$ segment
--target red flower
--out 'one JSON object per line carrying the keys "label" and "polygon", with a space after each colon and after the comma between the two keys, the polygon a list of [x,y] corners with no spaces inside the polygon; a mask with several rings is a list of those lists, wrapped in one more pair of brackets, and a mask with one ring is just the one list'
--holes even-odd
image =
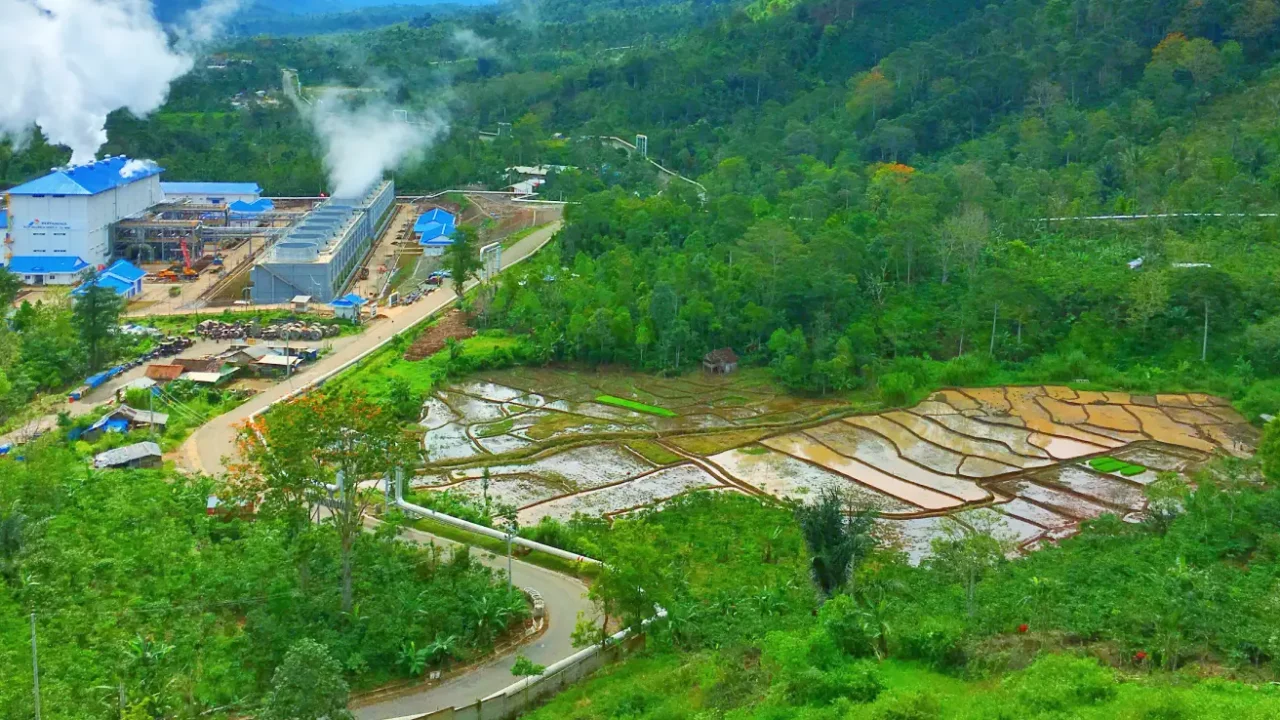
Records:
{"label": "red flower", "polygon": [[1018,633],[1023,634],[1027,633],[1029,629],[1028,624],[1024,623],[1019,625],[1017,629]]}
{"label": "red flower", "polygon": [[1146,652],[1140,649],[1134,656],[1136,661],[1141,662],[1146,660],[1148,656]]}

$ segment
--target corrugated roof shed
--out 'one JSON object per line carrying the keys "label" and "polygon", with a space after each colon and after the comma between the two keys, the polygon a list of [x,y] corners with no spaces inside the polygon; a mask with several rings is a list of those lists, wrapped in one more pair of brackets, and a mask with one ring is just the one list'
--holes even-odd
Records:
{"label": "corrugated roof shed", "polygon": [[145,161],[131,161],[123,156],[117,156],[82,165],[59,169],[45,176],[9,190],[9,195],[95,195],[157,175],[164,169],[153,163]]}
{"label": "corrugated roof shed", "polygon": [[146,377],[158,381],[170,381],[178,379],[185,371],[185,368],[180,365],[166,364],[153,364],[148,367],[145,373]]}
{"label": "corrugated roof shed", "polygon": [[162,453],[158,443],[147,441],[106,451],[94,456],[94,467],[99,469],[112,467],[116,467],[149,457],[162,458]]}

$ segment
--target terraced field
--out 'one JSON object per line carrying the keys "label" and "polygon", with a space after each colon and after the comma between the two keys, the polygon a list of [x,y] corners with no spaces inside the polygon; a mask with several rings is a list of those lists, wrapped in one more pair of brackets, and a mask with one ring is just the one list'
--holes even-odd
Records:
{"label": "terraced field", "polygon": [[[517,506],[522,524],[583,513],[612,517],[660,503],[683,493],[714,489],[802,502],[834,487],[882,514],[882,532],[915,558],[921,558],[939,532],[977,527],[1005,536],[1010,544],[1024,550],[1073,534],[1081,521],[1109,513],[1136,520],[1146,508],[1144,489],[1163,470],[1185,472],[1217,453],[1249,456],[1257,441],[1256,431],[1222,399],[1199,394],[1146,396],[1045,386],[942,390],[912,409],[862,415],[838,402],[798,399],[777,393],[763,376],[656,378],[619,373],[601,374],[535,369],[494,372],[440,392],[426,404],[424,444],[431,461],[416,479],[416,486],[477,494],[486,467],[490,478],[485,490],[494,501]],[[673,417],[630,409],[624,403],[595,401],[604,395],[670,411]],[[1104,455],[1127,472],[1102,472],[1085,461]]]}

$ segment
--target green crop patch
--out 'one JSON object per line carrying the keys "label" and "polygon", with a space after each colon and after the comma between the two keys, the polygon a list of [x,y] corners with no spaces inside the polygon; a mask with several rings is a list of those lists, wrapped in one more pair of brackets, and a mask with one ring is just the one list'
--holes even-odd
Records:
{"label": "green crop patch", "polygon": [[662,417],[672,418],[677,417],[677,413],[667,409],[609,395],[600,395],[595,398],[596,402],[604,404]]}
{"label": "green crop patch", "polygon": [[1130,464],[1125,467],[1120,469],[1119,472],[1123,477],[1132,477],[1146,472],[1147,468],[1143,466]]}

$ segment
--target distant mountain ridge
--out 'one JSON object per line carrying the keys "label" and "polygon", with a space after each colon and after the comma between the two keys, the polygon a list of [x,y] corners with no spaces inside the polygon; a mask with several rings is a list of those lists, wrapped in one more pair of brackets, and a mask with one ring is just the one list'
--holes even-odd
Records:
{"label": "distant mountain ridge", "polygon": [[[371,28],[407,20],[429,12],[437,15],[469,8],[496,4],[499,0],[245,0],[242,9],[229,20],[226,31],[233,35],[275,34],[284,35],[302,35]],[[179,23],[188,12],[205,4],[209,0],[152,0],[156,16],[164,24]]]}

